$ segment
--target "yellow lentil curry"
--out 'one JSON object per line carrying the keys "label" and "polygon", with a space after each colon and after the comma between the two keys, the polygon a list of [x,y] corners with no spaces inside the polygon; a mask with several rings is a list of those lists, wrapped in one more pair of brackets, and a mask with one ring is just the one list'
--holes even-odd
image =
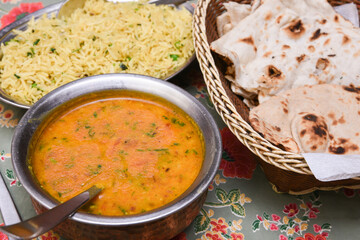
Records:
{"label": "yellow lentil curry", "polygon": [[105,188],[102,192],[86,206],[84,210],[96,214],[111,216],[117,216],[141,213],[160,207],[170,202],[187,190],[199,173],[204,157],[204,146],[203,137],[196,123],[183,111],[169,102],[154,96],[142,93],[124,90],[113,93],[105,97],[97,96],[84,101],[80,101],[70,108],[48,121],[35,136],[32,143],[29,160],[31,169],[44,190],[61,202],[65,201],[94,185]]}

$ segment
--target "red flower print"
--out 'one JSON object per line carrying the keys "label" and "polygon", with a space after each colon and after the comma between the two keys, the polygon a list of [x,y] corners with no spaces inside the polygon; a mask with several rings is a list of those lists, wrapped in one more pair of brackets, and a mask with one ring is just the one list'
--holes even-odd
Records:
{"label": "red flower print", "polygon": [[[344,195],[349,198],[352,198],[356,196],[356,194],[359,194],[360,196],[360,190],[357,190],[345,188],[343,190]],[[0,111],[1,113],[1,108]]]}
{"label": "red flower print", "polygon": [[351,198],[355,196],[355,190],[353,189],[344,188],[343,191],[345,196],[346,196],[350,198]]}
{"label": "red flower print", "polygon": [[206,239],[213,240],[222,240],[222,238],[217,234],[206,233]]}
{"label": "red flower print", "polygon": [[326,238],[327,236],[328,238],[329,233],[327,232],[322,232],[321,235]]}
{"label": "red flower print", "polygon": [[312,211],[316,213],[320,213],[319,212],[318,208],[313,207],[311,202],[307,202],[306,204],[308,208]]}
{"label": "red flower print", "polygon": [[256,167],[256,162],[253,155],[236,137],[230,130],[228,127],[221,130],[221,134],[223,142],[223,157],[221,161],[220,168],[222,170],[225,177],[236,178],[234,177],[240,178],[251,179],[253,173]]}
{"label": "red flower print", "polygon": [[229,235],[233,238],[230,239],[235,240],[243,240],[244,239],[244,235],[241,233],[235,233],[233,232]]}
{"label": "red flower print", "polygon": [[272,223],[269,228],[270,228],[271,231],[277,231],[279,229],[277,225],[273,223]]}
{"label": "red flower print", "polygon": [[11,180],[10,186],[14,186],[17,182],[17,180],[15,178],[12,182]]}
{"label": "red flower print", "polygon": [[299,211],[299,210],[296,203],[290,203],[289,205],[285,205],[285,209],[282,211],[287,214],[288,217],[292,217],[296,215]]}
{"label": "red flower print", "polygon": [[270,215],[272,216],[273,221],[278,221],[282,218],[281,217],[275,214]]}
{"label": "red flower print", "polygon": [[0,104],[0,113],[4,110],[4,106]]}
{"label": "red flower print", "polygon": [[3,115],[5,119],[11,119],[12,118],[14,114],[13,115],[13,111],[9,110],[8,110],[4,112]]}
{"label": "red flower print", "polygon": [[317,224],[314,224],[313,227],[315,232],[317,233],[321,231],[321,226]]}
{"label": "red flower print", "polygon": [[317,216],[313,211],[310,211],[308,215],[308,216],[310,219],[314,219],[318,217]]}
{"label": "red flower print", "polygon": [[3,161],[5,161],[5,157],[3,156],[2,155],[0,159]]}
{"label": "red flower print", "polygon": [[314,235],[310,233],[307,233],[303,236],[305,237],[298,237],[294,240],[326,240],[326,238],[324,236],[320,235],[318,235],[314,236]]}
{"label": "red flower print", "polygon": [[224,223],[223,219],[220,218],[216,223],[216,221],[212,221],[210,222],[213,226],[212,230],[216,232],[220,232],[224,234],[227,233],[227,225],[225,224]]}
{"label": "red flower print", "polygon": [[288,238],[282,234],[279,236],[279,240],[288,240]]}
{"label": "red flower print", "polygon": [[177,236],[172,239],[173,240],[187,240],[186,235],[187,234],[183,232],[177,235]]}
{"label": "red flower print", "polygon": [[8,14],[4,15],[1,19],[1,25],[0,29],[23,17],[40,9],[44,7],[43,6],[42,2],[37,2],[39,3],[22,3],[17,7],[13,8]]}
{"label": "red flower print", "polygon": [[299,232],[300,228],[297,224],[294,228],[295,232]]}
{"label": "red flower print", "polygon": [[[8,239],[7,235],[2,232],[0,232],[0,240],[8,240]],[[5,224],[3,223],[1,224],[0,225],[1,226],[3,226]]]}
{"label": "red flower print", "polygon": [[258,215],[256,216],[258,220],[263,221],[262,217]]}
{"label": "red flower print", "polygon": [[56,235],[55,234],[53,235],[52,231],[49,231],[49,232],[41,236],[41,240],[59,240],[60,238]]}

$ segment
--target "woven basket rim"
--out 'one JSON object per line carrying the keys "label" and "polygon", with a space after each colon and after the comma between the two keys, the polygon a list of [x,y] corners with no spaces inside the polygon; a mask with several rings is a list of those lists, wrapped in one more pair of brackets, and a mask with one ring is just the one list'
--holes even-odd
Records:
{"label": "woven basket rim", "polygon": [[[302,155],[280,149],[264,138],[257,132],[252,127],[249,123],[245,121],[237,111],[234,105],[226,93],[224,88],[220,79],[220,75],[215,63],[206,34],[206,15],[210,3],[216,4],[218,0],[198,0],[197,5],[195,9],[193,21],[193,36],[196,54],[210,98],[214,105],[216,110],[219,114],[225,123],[242,144],[243,144],[251,151],[267,163],[284,170],[307,175],[313,175],[308,165]],[[333,6],[338,5],[349,2],[345,1],[334,1]],[[360,176],[351,179],[356,180],[360,180]],[[360,6],[357,4],[358,10]]]}

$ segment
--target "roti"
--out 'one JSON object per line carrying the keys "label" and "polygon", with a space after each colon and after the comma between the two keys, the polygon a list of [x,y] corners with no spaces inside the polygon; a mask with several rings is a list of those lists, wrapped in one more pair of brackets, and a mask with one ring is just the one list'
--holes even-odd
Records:
{"label": "roti", "polygon": [[250,111],[250,122],[253,128],[264,136],[265,139],[287,151],[298,153],[308,152],[338,154],[360,154],[360,88],[352,86],[344,86],[329,84],[320,84],[322,85],[305,86],[295,89],[285,91],[277,96],[272,97]]}
{"label": "roti", "polygon": [[217,19],[220,38],[211,43],[211,49],[231,63],[226,74],[226,78],[231,81],[231,87],[234,93],[239,94],[254,105],[263,102],[269,98],[286,90],[307,85],[325,84],[348,85],[352,84],[358,86],[360,82],[360,31],[336,12],[326,0],[255,0],[252,5],[239,4],[235,3],[224,4],[227,11]]}

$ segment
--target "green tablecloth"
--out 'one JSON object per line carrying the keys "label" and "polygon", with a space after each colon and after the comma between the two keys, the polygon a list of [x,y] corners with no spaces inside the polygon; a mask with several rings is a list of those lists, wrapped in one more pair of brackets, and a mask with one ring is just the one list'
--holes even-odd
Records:
{"label": "green tablecloth", "polygon": [[[360,239],[360,190],[343,189],[338,191],[318,192],[300,196],[294,196],[286,194],[279,194],[273,191],[271,186],[255,160],[255,156],[241,144],[225,125],[215,110],[208,96],[201,72],[196,62],[171,81],[184,88],[202,102],[213,115],[221,132],[223,143],[223,152],[221,166],[210,188],[205,204],[192,224],[175,239],[186,240],[199,239],[203,240],[208,239],[216,240],[221,239],[278,239],[282,240],[299,239]],[[13,170],[10,151],[12,135],[17,124],[25,111],[2,102],[0,102],[0,170],[13,197],[16,205],[23,219],[27,219],[35,215],[29,196],[18,180]],[[0,0],[0,15],[2,27],[7,24],[27,14],[50,4],[56,3],[58,0]],[[62,239],[56,233],[50,232],[37,239],[55,240]],[[0,233],[0,239],[6,239],[5,235]],[[229,198],[230,195],[235,197]]]}

